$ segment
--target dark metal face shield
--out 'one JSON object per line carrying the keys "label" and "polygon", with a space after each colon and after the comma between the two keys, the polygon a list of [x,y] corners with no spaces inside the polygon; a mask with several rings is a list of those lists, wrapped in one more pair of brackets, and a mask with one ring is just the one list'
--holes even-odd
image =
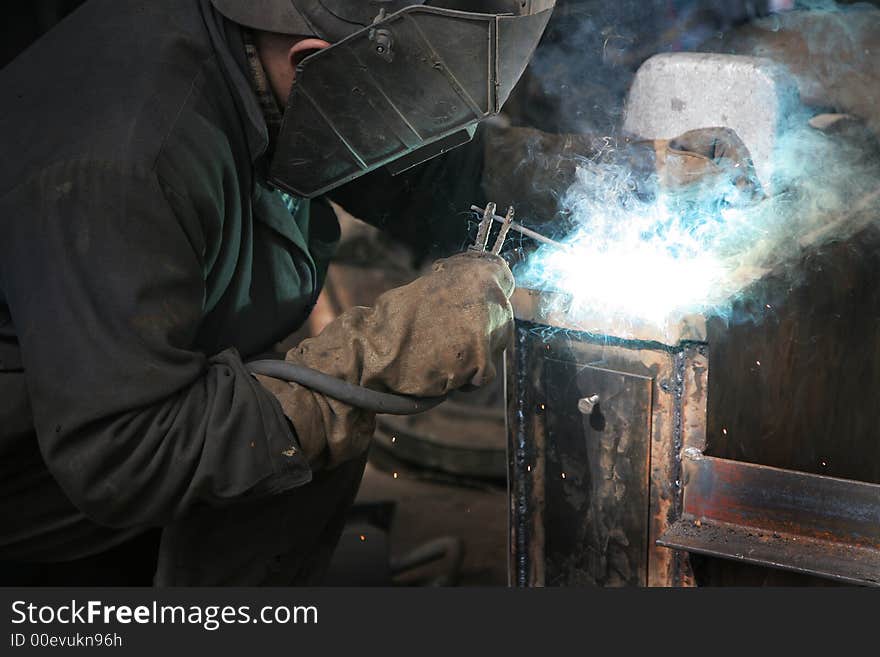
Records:
{"label": "dark metal face shield", "polygon": [[556,0],[502,0],[466,3],[479,6],[482,13],[454,9],[457,4],[451,0],[440,6],[413,5],[390,15],[380,14],[375,22],[308,58],[299,65],[270,168],[270,182],[287,191],[302,197],[315,197],[386,164],[394,175],[471,140],[478,122],[497,114],[524,71],[547,25]]}

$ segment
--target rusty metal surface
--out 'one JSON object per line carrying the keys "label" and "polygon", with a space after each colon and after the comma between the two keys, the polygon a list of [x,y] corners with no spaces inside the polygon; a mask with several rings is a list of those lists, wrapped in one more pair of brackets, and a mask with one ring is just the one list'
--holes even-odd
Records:
{"label": "rusty metal surface", "polygon": [[536,373],[528,366],[536,357],[535,351],[543,350],[543,346],[534,339],[528,326],[517,325],[515,346],[506,352],[505,380],[508,411],[507,416],[510,515],[509,562],[509,582],[513,587],[544,586],[544,537],[543,533],[545,440],[543,417],[533,412],[537,405],[535,398],[540,379],[535,380]]}
{"label": "rusty metal surface", "polygon": [[[546,584],[550,586],[606,586],[645,585],[647,581],[646,553],[648,532],[647,523],[649,446],[650,442],[652,378],[595,366],[548,359],[545,364],[544,387],[549,402],[546,408],[547,440],[546,495],[553,502],[545,510],[545,536]],[[585,415],[579,410],[578,399],[597,394],[601,400],[592,413]]]}
{"label": "rusty metal surface", "polygon": [[792,268],[798,273],[793,286],[791,271],[784,271],[767,277],[736,302],[730,321],[710,321],[709,328],[713,371],[725,375],[709,377],[709,452],[712,456],[880,484],[880,445],[875,407],[880,378],[880,222],[876,223],[849,239],[831,243],[805,254]]}
{"label": "rusty metal surface", "polygon": [[[806,249],[802,257],[786,269],[769,275],[742,295],[726,320],[709,320],[708,329],[714,375],[709,378],[708,441],[706,453],[716,457],[880,485],[880,449],[875,408],[876,389],[880,383],[880,292],[880,223],[875,221],[849,238]],[[722,559],[705,559],[698,582],[709,585],[758,579],[753,567]],[[824,580],[789,573],[786,580],[798,584],[821,584]]]}
{"label": "rusty metal surface", "polygon": [[691,447],[685,452],[684,465],[685,480],[683,513],[681,518],[658,542],[668,547],[860,584],[880,586],[880,485],[840,479],[705,456]]}
{"label": "rusty metal surface", "polygon": [[[517,324],[515,347],[507,353],[507,374],[510,510],[510,583],[519,586],[566,585],[638,585],[665,586],[693,584],[686,555],[656,546],[656,540],[680,514],[681,461],[676,456],[683,444],[699,444],[706,432],[698,420],[699,408],[705,409],[706,345],[682,344],[672,348],[655,342],[629,341],[568,330],[562,331],[520,320]],[[599,396],[597,408],[585,414],[582,399]]]}
{"label": "rusty metal surface", "polygon": [[[822,583],[817,577],[874,585],[880,570],[876,532],[880,521],[875,509],[880,502],[880,445],[873,410],[873,392],[880,377],[880,321],[880,293],[875,283],[880,269],[880,224],[866,227],[852,239],[830,244],[803,256],[794,285],[789,274],[767,276],[736,304],[730,321],[710,320],[706,336],[712,347],[712,377],[708,373],[708,350],[702,343],[669,347],[665,342],[605,338],[605,354],[618,349],[637,361],[641,353],[666,354],[673,362],[655,376],[650,463],[648,585],[743,584],[763,569],[768,581],[784,575],[789,583]],[[683,449],[722,458],[703,463],[733,462],[731,472],[756,472],[762,477],[744,479],[739,495],[752,518],[737,517],[736,497],[716,498],[718,507],[694,516],[695,492],[682,495],[682,467],[691,465],[676,458]],[[564,301],[531,291],[518,291],[517,316],[541,324],[545,336],[556,326],[573,339],[598,344],[604,339],[576,328],[583,326],[564,314]],[[874,514],[866,529],[850,534],[846,511],[860,508]],[[686,550],[723,559],[699,557],[700,570],[694,578]],[[790,477],[805,485],[794,495],[779,483]],[[668,550],[652,539],[663,536],[662,544],[678,549]],[[827,507],[830,500],[838,500],[830,516]]]}
{"label": "rusty metal surface", "polygon": [[[684,448],[690,447],[703,449],[706,441],[706,416],[709,362],[707,344],[685,344],[675,356],[671,393],[674,399],[668,421],[662,414],[658,418],[651,446],[651,483],[649,529],[650,543],[648,547],[649,575],[648,586],[694,586],[696,582],[688,556],[685,552],[669,550],[654,540],[664,534],[681,515],[683,507],[683,481],[681,453]],[[665,432],[662,423],[665,419],[670,426]]]}

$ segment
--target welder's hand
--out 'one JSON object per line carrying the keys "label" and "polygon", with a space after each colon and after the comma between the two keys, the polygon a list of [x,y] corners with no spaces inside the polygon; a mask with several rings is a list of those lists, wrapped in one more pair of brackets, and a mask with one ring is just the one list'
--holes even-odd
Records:
{"label": "welder's hand", "polygon": [[[357,307],[349,310],[327,326],[319,336],[304,341],[286,355],[286,360],[374,390],[424,397],[442,396],[452,390],[488,384],[496,377],[495,362],[512,337],[512,309],[509,299],[514,289],[514,279],[504,259],[490,254],[464,253],[436,262],[431,272],[409,284],[380,295],[373,308]],[[361,454],[368,447],[374,426],[374,416],[294,384],[258,377],[279,399],[299,438],[303,449],[312,462],[325,462],[331,466]]]}
{"label": "welder's hand", "polygon": [[514,278],[507,264],[501,257],[487,253],[466,252],[435,262],[430,272],[408,285],[390,291],[379,298],[374,309],[358,316],[348,323],[354,333],[361,336],[363,355],[362,385],[409,395],[428,397],[444,395],[453,390],[486,385],[495,379],[497,358],[508,345],[513,335],[513,311],[509,300],[515,288]]}
{"label": "welder's hand", "polygon": [[[313,469],[330,468],[358,457],[367,450],[375,430],[375,414],[349,405],[295,383],[290,383],[262,375],[255,375],[259,382],[278,399],[284,413],[291,422],[302,450]],[[305,364],[302,359],[297,359],[295,349],[288,353],[286,361]]]}
{"label": "welder's hand", "polygon": [[677,189],[702,184],[713,185],[731,183],[743,197],[750,200],[761,195],[761,190],[748,149],[735,132],[726,128],[707,128],[689,131],[674,139],[650,141],[654,150],[656,171],[661,185],[668,189]]}

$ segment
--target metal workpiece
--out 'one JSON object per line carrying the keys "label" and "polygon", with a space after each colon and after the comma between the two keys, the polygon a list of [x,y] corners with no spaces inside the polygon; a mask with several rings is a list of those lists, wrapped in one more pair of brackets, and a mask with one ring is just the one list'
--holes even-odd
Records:
{"label": "metal workpiece", "polygon": [[659,544],[672,548],[803,573],[860,585],[880,586],[880,485],[835,478],[706,456],[697,448],[686,448],[683,454],[684,504],[682,515],[659,539]]}
{"label": "metal workpiece", "polygon": [[515,335],[515,346],[507,350],[505,356],[505,388],[507,404],[507,416],[510,520],[509,527],[509,584],[516,587],[539,586],[545,583],[544,537],[545,479],[546,434],[542,418],[532,411],[539,407],[535,397],[538,387],[528,366],[532,360],[535,344],[528,331],[524,331],[518,326]]}
{"label": "metal workpiece", "polygon": [[[535,305],[516,304],[516,342],[507,359],[508,424],[511,492],[511,582],[520,586],[691,586],[697,583],[689,555],[699,554],[863,585],[880,585],[880,484],[853,481],[709,456],[707,438],[710,365],[709,344],[685,340],[675,345],[598,335],[532,321],[549,317],[534,313]],[[532,298],[541,301],[545,293],[534,292]]]}
{"label": "metal workpiece", "polygon": [[[655,344],[659,346],[671,347],[686,342],[705,342],[707,338],[707,325],[705,316],[695,314],[681,315],[669,318],[664,326],[630,318],[608,316],[585,309],[573,310],[571,297],[561,292],[517,288],[511,300],[517,318],[554,329],[581,332],[599,336],[614,336],[607,339]],[[598,283],[585,281],[585,285]]]}
{"label": "metal workpiece", "polygon": [[[880,352],[872,348],[880,339],[880,231],[877,220],[877,191],[871,190],[809,234],[792,236],[803,250],[797,258],[774,270],[754,270],[723,317],[676,316],[659,326],[590,309],[573,295],[551,290],[516,289],[512,301],[517,321],[515,346],[506,355],[511,504],[511,582],[520,586],[678,586],[782,582],[815,584],[814,576],[851,584],[880,586],[880,445],[870,409],[880,370]],[[757,58],[675,53],[653,57],[639,71],[627,102],[626,131],[640,139],[670,139],[695,128],[732,128],[750,149],[759,178],[769,194],[772,156],[797,93],[792,81],[773,64]],[[582,280],[582,286],[602,285],[602,280]],[[688,285],[688,281],[662,281],[663,285]],[[817,373],[816,363],[836,364]]]}
{"label": "metal workpiece", "polygon": [[[880,586],[880,485],[708,455],[710,344],[685,340],[675,345],[588,333],[547,323],[549,317],[536,312],[547,293],[531,292],[532,304],[514,303],[517,320],[515,345],[506,355],[511,505],[511,582],[519,586],[692,586],[698,583],[690,555],[698,554],[788,571],[852,584]],[[723,447],[726,429],[714,441]]]}
{"label": "metal workpiece", "polygon": [[[520,586],[684,586],[694,581],[685,557],[656,543],[656,539],[669,529],[679,510],[676,501],[680,489],[681,463],[674,455],[684,443],[699,443],[706,430],[688,419],[706,388],[693,386],[705,367],[705,346],[682,343],[672,346],[650,341],[625,340],[547,326],[523,318],[517,303],[516,346],[508,352],[507,379],[511,504],[511,583]],[[683,409],[685,398],[693,410]]]}

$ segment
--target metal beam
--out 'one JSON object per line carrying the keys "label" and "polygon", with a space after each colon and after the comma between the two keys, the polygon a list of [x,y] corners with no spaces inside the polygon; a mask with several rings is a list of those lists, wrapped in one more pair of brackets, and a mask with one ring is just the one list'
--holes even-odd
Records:
{"label": "metal beam", "polygon": [[861,585],[880,586],[880,485],[834,478],[705,456],[698,449],[683,450],[684,496],[682,517],[657,541],[662,546],[815,575]]}

